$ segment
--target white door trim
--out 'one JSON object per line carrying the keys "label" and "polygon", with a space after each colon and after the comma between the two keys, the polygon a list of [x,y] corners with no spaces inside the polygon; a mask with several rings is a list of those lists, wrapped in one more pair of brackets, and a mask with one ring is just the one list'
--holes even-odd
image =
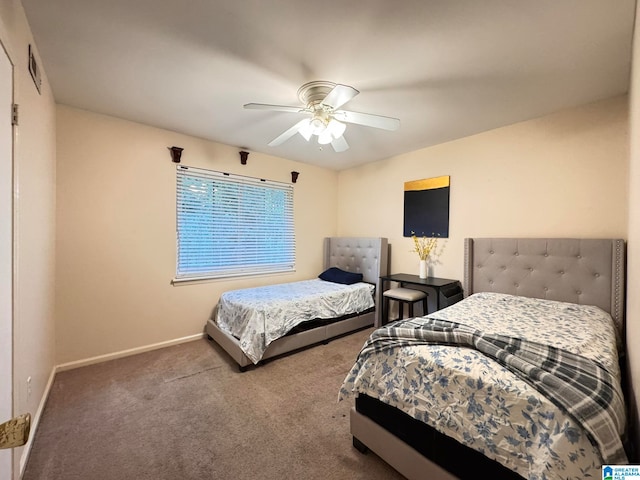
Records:
{"label": "white door trim", "polygon": [[[6,51],[0,46],[0,207],[0,423],[13,418],[13,303],[13,245],[13,184],[13,129],[11,121],[13,100],[13,66]],[[13,449],[0,450],[0,478],[12,478]]]}

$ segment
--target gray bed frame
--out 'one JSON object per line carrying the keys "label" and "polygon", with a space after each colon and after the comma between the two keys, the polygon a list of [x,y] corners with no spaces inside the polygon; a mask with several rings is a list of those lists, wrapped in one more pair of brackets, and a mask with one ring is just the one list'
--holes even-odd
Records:
{"label": "gray bed frame", "polygon": [[[625,251],[625,241],[620,239],[508,238],[466,238],[464,253],[464,296],[483,291],[495,292],[583,304],[596,305],[611,314],[622,337],[624,333]],[[364,446],[374,452],[409,480],[429,479],[454,479],[454,476],[370,419],[356,411],[354,406],[350,415],[351,433],[360,450]]]}
{"label": "gray bed frame", "polygon": [[[376,285],[376,292],[379,288],[380,276],[388,274],[388,252],[389,248],[387,239],[380,237],[329,237],[324,239],[323,260],[323,269],[337,267],[346,271],[363,274],[363,281]],[[378,307],[374,311],[366,313],[298,333],[283,337],[271,343],[261,359],[264,360],[315,344],[325,342],[333,338],[373,325],[380,313]],[[253,363],[244,353],[241,349],[238,339],[218,327],[214,320],[215,314],[215,308],[212,317],[207,322],[205,329],[207,335],[228,353],[243,371]]]}

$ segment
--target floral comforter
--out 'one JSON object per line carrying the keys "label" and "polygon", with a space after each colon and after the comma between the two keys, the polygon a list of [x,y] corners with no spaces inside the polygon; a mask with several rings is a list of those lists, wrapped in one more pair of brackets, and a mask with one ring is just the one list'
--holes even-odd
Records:
{"label": "floral comforter", "polygon": [[268,346],[275,340],[285,335],[294,327],[306,321],[317,319],[329,319],[366,311],[375,306],[373,296],[375,286],[362,282],[350,285],[346,285],[315,279],[303,281],[230,291],[222,294],[217,308],[216,319],[217,325],[239,339],[241,349],[255,363],[259,362]]}
{"label": "floral comforter", "polygon": [[[603,460],[599,448],[576,420],[530,384],[497,362],[474,349],[443,345],[415,344],[398,348],[384,349],[357,361],[341,388],[340,400],[354,393],[363,393],[402,410],[462,443],[484,454],[529,479],[556,478],[600,478]],[[480,293],[426,318],[458,323],[490,335],[501,335],[552,346],[596,362],[607,371],[618,384],[620,380],[616,343],[616,332],[611,317],[600,308],[491,293]]]}

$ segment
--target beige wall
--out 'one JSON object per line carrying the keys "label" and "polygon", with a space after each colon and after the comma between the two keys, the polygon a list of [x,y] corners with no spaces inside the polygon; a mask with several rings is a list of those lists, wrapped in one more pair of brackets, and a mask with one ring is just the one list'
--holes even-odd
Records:
{"label": "beige wall", "polygon": [[433,271],[436,276],[463,280],[463,238],[473,236],[499,236],[614,237],[627,238],[628,112],[626,96],[608,100],[505,127],[341,172],[339,178],[338,235],[376,235],[388,237],[392,247],[391,272],[418,273],[418,257],[412,250],[411,240],[403,237],[403,190],[405,181],[448,175],[451,181],[450,198],[450,239],[440,242],[441,256]]}
{"label": "beige wall", "polygon": [[630,401],[633,429],[631,433],[636,447],[635,458],[630,459],[636,464],[640,459],[640,429],[637,424],[640,413],[637,402],[640,397],[640,307],[640,254],[640,121],[640,37],[637,33],[640,22],[640,12],[636,11],[636,25],[633,49],[633,65],[631,81],[630,110],[631,123],[630,150],[629,198],[627,280],[627,345],[629,368],[630,375],[634,385]]}
{"label": "beige wall", "polygon": [[[35,45],[21,3],[17,0],[0,0],[0,39],[14,66],[14,102],[20,105],[19,125],[14,132],[14,335],[13,343],[14,355],[13,383],[14,387],[14,414],[29,412],[35,416],[54,365],[55,355],[54,306],[55,234],[55,106],[46,77],[43,72],[42,95],[38,94],[27,69],[28,44]],[[24,452],[23,448],[14,450],[14,479],[18,476],[21,457]],[[27,376],[32,378],[30,395],[26,383]]]}
{"label": "beige wall", "polygon": [[[58,197],[57,202],[57,361],[64,363],[153,344],[202,333],[205,323],[221,292],[230,289],[315,277],[321,271],[323,238],[336,233],[335,213],[337,206],[337,172],[251,152],[246,167],[240,164],[239,149],[171,132],[59,105],[57,112]],[[301,172],[294,189],[294,209],[297,246],[296,273],[291,274],[251,277],[177,286],[170,286],[175,273],[175,167],[167,147],[176,145],[184,148],[182,164],[285,182],[291,182],[291,170]]]}

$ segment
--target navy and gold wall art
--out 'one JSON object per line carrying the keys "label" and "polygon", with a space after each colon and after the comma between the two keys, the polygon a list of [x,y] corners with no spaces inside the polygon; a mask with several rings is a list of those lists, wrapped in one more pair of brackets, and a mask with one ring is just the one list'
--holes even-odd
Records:
{"label": "navy and gold wall art", "polygon": [[449,209],[450,187],[450,176],[442,176],[433,178],[404,182],[404,237],[409,237],[413,234],[419,236],[448,238],[449,232]]}

